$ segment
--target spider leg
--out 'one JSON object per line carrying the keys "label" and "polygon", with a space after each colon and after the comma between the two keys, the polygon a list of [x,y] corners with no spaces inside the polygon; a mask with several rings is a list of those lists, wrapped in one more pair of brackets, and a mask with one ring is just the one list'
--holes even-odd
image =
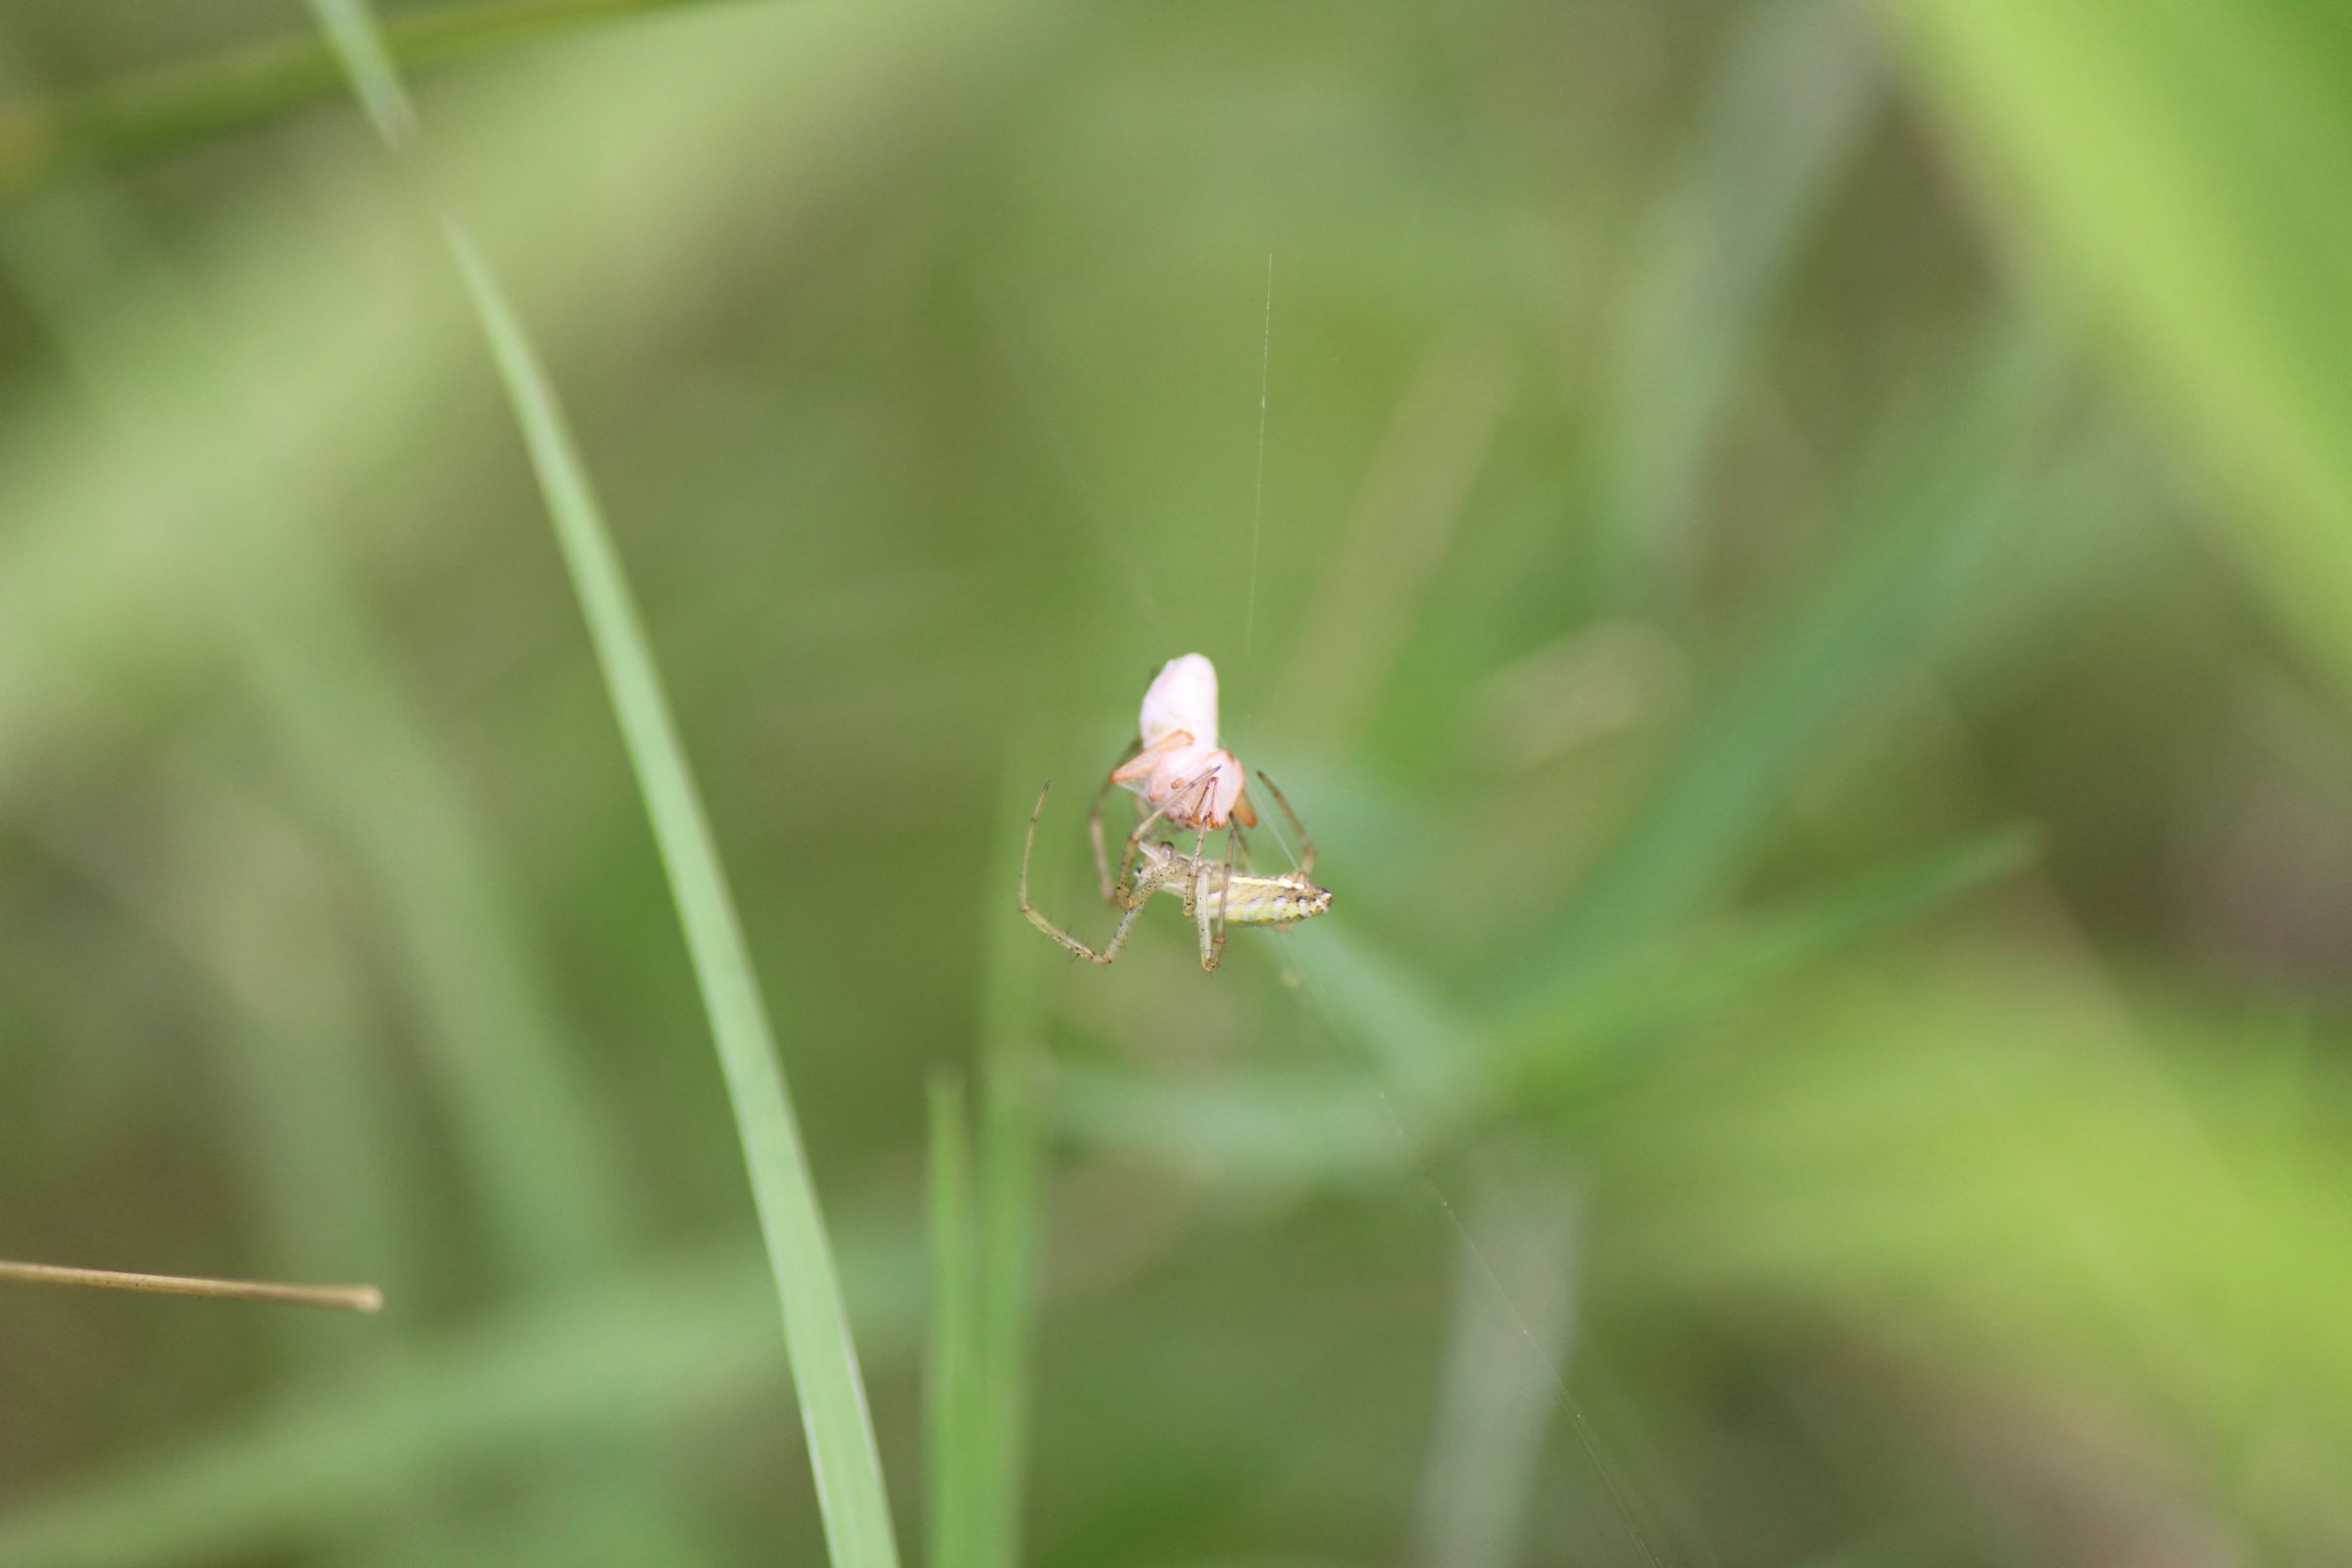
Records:
{"label": "spider leg", "polygon": [[1190,860],[1190,880],[1186,901],[1197,920],[1202,968],[1211,973],[1217,966],[1222,945],[1221,926],[1212,938],[1212,914],[1206,887],[1211,864],[1205,858],[1205,842],[1210,830],[1204,825],[1200,829],[1195,852]]}
{"label": "spider leg", "polygon": [[[1089,832],[1102,897],[1106,904],[1118,904],[1105,853],[1102,824],[1102,803],[1115,786],[1115,778],[1106,777],[1096,798],[1089,818]],[[1113,775],[1143,750],[1140,737],[1126,748],[1112,769]],[[1142,801],[1138,796],[1137,804],[1140,811]]]}
{"label": "spider leg", "polygon": [[1240,835],[1238,828],[1228,829],[1226,850],[1215,923],[1213,949],[1204,961],[1204,968],[1213,972],[1220,960],[1227,934],[1227,920],[1234,867],[1235,844]]}
{"label": "spider leg", "polygon": [[1050,781],[1041,791],[1032,814],[1025,842],[1019,886],[1019,901],[1021,912],[1035,927],[1076,956],[1098,964],[1107,964],[1111,958],[1110,952],[1100,955],[1054,924],[1031,905],[1028,894],[1029,873],[1038,822],[1051,786]]}
{"label": "spider leg", "polygon": [[[1171,799],[1150,812],[1126,840],[1115,888],[1124,888],[1128,886],[1129,873],[1141,842],[1152,826],[1182,801],[1180,796]],[[1109,902],[1126,906],[1126,899],[1114,890]]]}
{"label": "spider leg", "polygon": [[1176,867],[1172,865],[1163,865],[1148,869],[1139,877],[1128,895],[1130,900],[1112,936],[1097,962],[1106,964],[1113,960],[1124,946],[1143,909],[1164,883],[1171,879]]}
{"label": "spider leg", "polygon": [[[1204,814],[1194,856],[1193,903],[1201,948],[1203,971],[1213,973],[1219,964],[1226,936],[1226,923],[1236,841],[1241,829],[1229,820],[1214,918],[1210,915],[1206,891],[1210,863],[1205,859],[1205,844],[1209,828]],[[1213,767],[1200,780],[1205,806],[1207,792],[1219,769]]]}
{"label": "spider leg", "polygon": [[1311,876],[1315,864],[1316,849],[1297,815],[1280,790],[1261,769],[1259,776],[1298,834],[1300,841],[1300,873]]}
{"label": "spider leg", "polygon": [[1106,965],[1113,961],[1125,944],[1142,909],[1152,895],[1172,876],[1174,867],[1164,862],[1145,869],[1125,896],[1124,913],[1105,949],[1099,954],[1050,921],[1029,903],[1028,880],[1036,831],[1044,804],[1051,787],[1050,782],[1042,789],[1033,811],[1025,842],[1019,888],[1020,909],[1030,923],[1072,954],[1099,965]]}
{"label": "spider leg", "polygon": [[[1199,778],[1178,786],[1161,805],[1144,816],[1126,842],[1121,860],[1118,885],[1124,886],[1138,847],[1153,825],[1164,817],[1177,821],[1172,815],[1197,794],[1205,802],[1206,793],[1218,770],[1213,766]],[[1138,809],[1143,807],[1139,797]],[[1115,895],[1112,902],[1119,902]]]}

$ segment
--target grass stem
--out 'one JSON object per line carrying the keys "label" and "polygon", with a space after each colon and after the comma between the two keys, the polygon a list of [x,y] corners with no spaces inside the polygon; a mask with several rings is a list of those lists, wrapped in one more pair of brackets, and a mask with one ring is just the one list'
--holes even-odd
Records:
{"label": "grass stem", "polygon": [[[445,235],[518,423],[575,590],[668,878],[719,1057],[783,1313],[785,1336],[833,1568],[898,1568],[895,1533],[844,1298],[766,1013],[716,849],[627,578],[550,377],[492,268],[457,216],[444,214]],[[366,0],[312,0],[322,28],[385,143],[398,154],[410,144],[411,120],[396,62]]]}

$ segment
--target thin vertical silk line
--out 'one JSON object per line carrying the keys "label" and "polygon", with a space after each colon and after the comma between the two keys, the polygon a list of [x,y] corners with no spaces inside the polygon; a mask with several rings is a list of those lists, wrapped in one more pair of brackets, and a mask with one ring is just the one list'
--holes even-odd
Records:
{"label": "thin vertical silk line", "polygon": [[1266,277],[1263,341],[1261,351],[1261,380],[1255,489],[1245,646],[1246,658],[1253,662],[1253,643],[1260,541],[1262,536],[1263,498],[1265,471],[1268,399],[1270,379],[1271,314],[1274,255],[1269,252]]}

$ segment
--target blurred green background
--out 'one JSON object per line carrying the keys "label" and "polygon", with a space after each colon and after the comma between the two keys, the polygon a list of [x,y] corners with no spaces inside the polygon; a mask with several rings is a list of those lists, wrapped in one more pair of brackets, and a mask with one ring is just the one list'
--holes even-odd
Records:
{"label": "blurred green background", "polygon": [[[925,1076],[993,1033],[1050,1056],[1024,1558],[1041,1565],[2323,1563],[2352,1552],[2352,22],[2294,0],[1136,4],[727,1],[534,29],[595,6],[391,7],[426,129],[418,172],[383,156],[289,0],[9,0],[0,43],[0,1255],[105,1267],[380,1281],[383,1318],[0,1290],[0,1563],[813,1563],[824,1551],[737,1148],[675,915],[536,489],[437,232],[436,203],[466,211],[550,358],[644,605],[755,948],[845,1274],[904,1542],[919,1543]],[[1011,913],[1020,827],[1049,776],[1036,892],[1049,914],[1101,941],[1082,817],[1159,662],[1198,650],[1222,671],[1227,743],[1281,781],[1318,842],[1335,913],[1288,936],[1239,930],[1213,977],[1167,900],[1110,970],[1074,966]]]}

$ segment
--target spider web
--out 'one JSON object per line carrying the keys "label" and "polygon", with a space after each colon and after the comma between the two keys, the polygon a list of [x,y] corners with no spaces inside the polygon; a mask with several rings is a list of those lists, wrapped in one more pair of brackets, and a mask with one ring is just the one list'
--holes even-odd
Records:
{"label": "spider web", "polygon": [[1270,251],[1267,260],[1256,466],[1245,645],[1245,659],[1254,673],[1254,625],[1256,610],[1260,541],[1262,536],[1268,403],[1270,384],[1271,315],[1273,287],[1274,254]]}

